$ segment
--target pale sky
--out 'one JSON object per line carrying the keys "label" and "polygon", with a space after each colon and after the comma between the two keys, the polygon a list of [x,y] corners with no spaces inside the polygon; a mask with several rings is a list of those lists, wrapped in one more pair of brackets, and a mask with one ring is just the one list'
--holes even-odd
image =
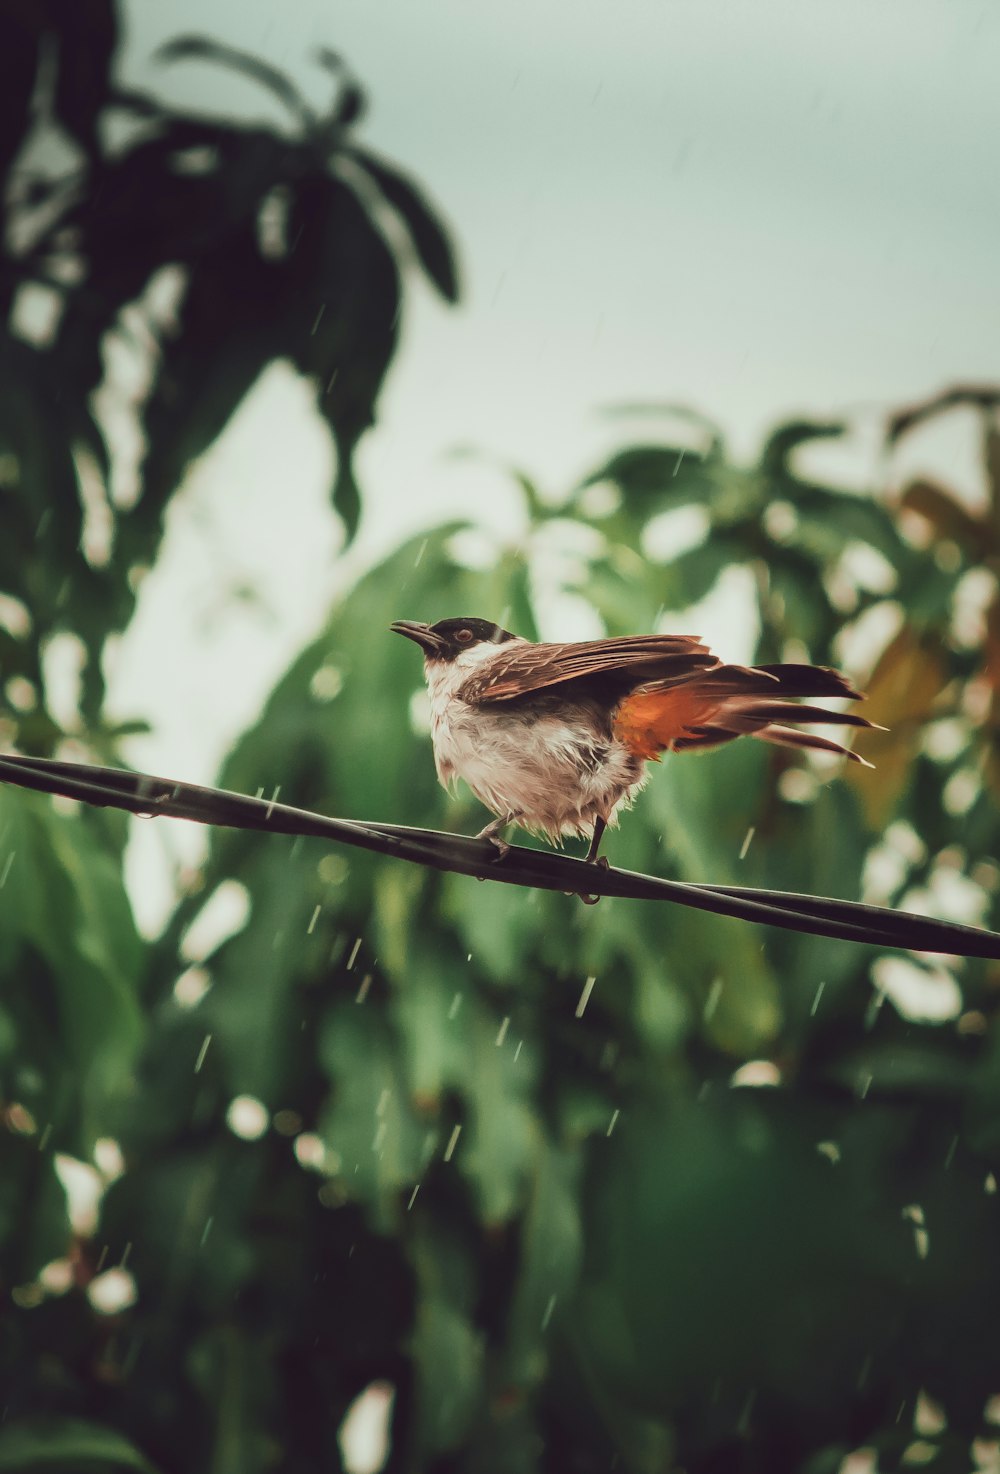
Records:
{"label": "pale sky", "polygon": [[[463,444],[524,467],[557,490],[627,434],[599,411],[622,401],[684,401],[718,420],[740,455],[750,455],[767,427],[792,412],[827,418],[862,405],[874,427],[879,411],[957,380],[994,379],[1000,374],[996,265],[1000,243],[1000,8],[971,0],[604,0],[509,0],[488,7],[479,0],[170,0],[132,0],[125,77],[187,105],[277,116],[265,95],[200,63],[154,69],[149,56],[161,41],[188,32],[206,33],[267,57],[323,104],[328,80],[312,59],[321,44],[342,53],[369,92],[371,107],[358,136],[420,181],[452,226],[462,261],[463,305],[449,312],[421,287],[411,296],[401,350],[358,463],[367,511],[358,550],[344,565],[325,505],[332,457],[303,385],[276,368],[178,499],[162,570],[152,580],[112,681],[117,710],[152,717],[157,733],[129,751],[137,765],[209,781],[220,756],[355,569],[419,526],[462,511],[506,533],[517,526],[517,502],[495,474],[446,457]],[[245,579],[261,587],[270,616],[229,605],[225,589]],[[967,477],[970,452],[959,431],[931,448],[945,474],[953,453]],[[863,477],[871,463],[866,453],[849,468]]]}

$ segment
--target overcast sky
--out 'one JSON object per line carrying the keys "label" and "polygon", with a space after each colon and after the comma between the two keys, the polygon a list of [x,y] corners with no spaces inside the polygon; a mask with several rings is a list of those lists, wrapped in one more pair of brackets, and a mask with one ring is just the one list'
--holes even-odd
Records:
{"label": "overcast sky", "polygon": [[[450,312],[422,288],[412,296],[378,421],[359,458],[367,511],[357,563],[424,523],[463,509],[501,529],[516,525],[517,505],[492,474],[446,458],[450,447],[472,444],[560,488],[624,433],[601,416],[602,407],[634,399],[688,402],[720,421],[740,454],[750,454],[767,426],[794,411],[826,417],[860,405],[875,413],[956,380],[999,376],[997,260],[1000,243],[1000,7],[971,0],[602,0],[418,0],[170,0],[130,0],[125,76],[182,104],[274,117],[263,93],[202,63],[153,67],[152,51],[169,36],[198,31],[258,53],[290,73],[319,106],[328,99],[328,80],[313,59],[319,45],[339,50],[367,87],[372,104],[361,137],[419,181],[449,221],[461,251],[463,304]],[[176,775],[204,779],[300,643],[319,625],[344,574],[335,526],[325,512],[332,457],[305,386],[274,370],[178,500],[162,570],[151,582],[112,686],[118,709],[153,716],[157,734],[132,756]],[[269,616],[229,607],[225,590],[246,579],[261,588]],[[970,459],[959,432],[936,447],[940,456]]]}

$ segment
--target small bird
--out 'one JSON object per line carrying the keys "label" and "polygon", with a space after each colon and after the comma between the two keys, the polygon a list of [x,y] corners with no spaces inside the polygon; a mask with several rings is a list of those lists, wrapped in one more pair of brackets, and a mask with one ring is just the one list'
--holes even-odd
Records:
{"label": "small bird", "polygon": [[423,648],[430,703],[432,740],[438,779],[448,789],[460,777],[496,817],[476,837],[491,839],[502,857],[510,849],[500,836],[511,824],[559,843],[562,836],[591,837],[587,861],[598,862],[602,835],[648,780],[647,760],[659,761],[661,753],[703,750],[747,735],[774,744],[832,751],[870,767],[861,756],[830,739],[789,727],[786,722],[822,723],[864,728],[876,725],[853,713],[794,703],[796,698],[861,697],[843,674],[830,668],[797,663],[746,667],[722,663],[696,636],[646,635],[563,643],[534,643],[482,618],[463,617],[427,624],[401,619],[390,626]]}

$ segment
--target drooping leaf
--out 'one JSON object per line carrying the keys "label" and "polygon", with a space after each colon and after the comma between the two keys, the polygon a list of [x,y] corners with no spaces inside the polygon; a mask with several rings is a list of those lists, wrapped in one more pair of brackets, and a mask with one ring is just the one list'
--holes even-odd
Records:
{"label": "drooping leaf", "polygon": [[352,457],[359,438],[373,424],[377,397],[397,342],[401,279],[394,257],[354,192],[344,181],[323,174],[301,179],[290,207],[288,233],[293,249],[284,268],[281,306],[283,349],[300,370],[315,381],[318,409],[330,426],[337,446],[338,464],[333,503],[344,520],[348,539],[355,534],[361,503],[353,474]]}
{"label": "drooping leaf", "polygon": [[366,150],[356,148],[347,151],[347,157],[357,163],[374,181],[384,199],[402,220],[421,265],[444,299],[453,303],[458,297],[457,268],[453,249],[447,234],[415,185],[400,172]]}
{"label": "drooping leaf", "polygon": [[966,555],[975,559],[984,555],[989,549],[989,539],[986,527],[943,487],[925,478],[920,478],[907,484],[900,495],[900,506],[907,511],[914,512],[928,522],[936,536],[956,542]]}
{"label": "drooping leaf", "polygon": [[845,778],[859,795],[869,826],[878,832],[889,820],[907,784],[923,730],[950,676],[941,643],[934,635],[921,636],[909,626],[904,626],[882,653],[866,686],[865,715],[872,721],[887,728],[865,733],[865,754],[874,767],[870,770],[854,765]]}

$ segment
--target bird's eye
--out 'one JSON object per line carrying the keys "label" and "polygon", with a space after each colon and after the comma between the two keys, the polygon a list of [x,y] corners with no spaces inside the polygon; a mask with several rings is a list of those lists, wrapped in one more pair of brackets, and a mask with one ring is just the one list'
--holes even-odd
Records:
{"label": "bird's eye", "polygon": [[465,644],[469,643],[473,638],[473,631],[468,628],[463,628],[456,632],[455,638],[458,643]]}

